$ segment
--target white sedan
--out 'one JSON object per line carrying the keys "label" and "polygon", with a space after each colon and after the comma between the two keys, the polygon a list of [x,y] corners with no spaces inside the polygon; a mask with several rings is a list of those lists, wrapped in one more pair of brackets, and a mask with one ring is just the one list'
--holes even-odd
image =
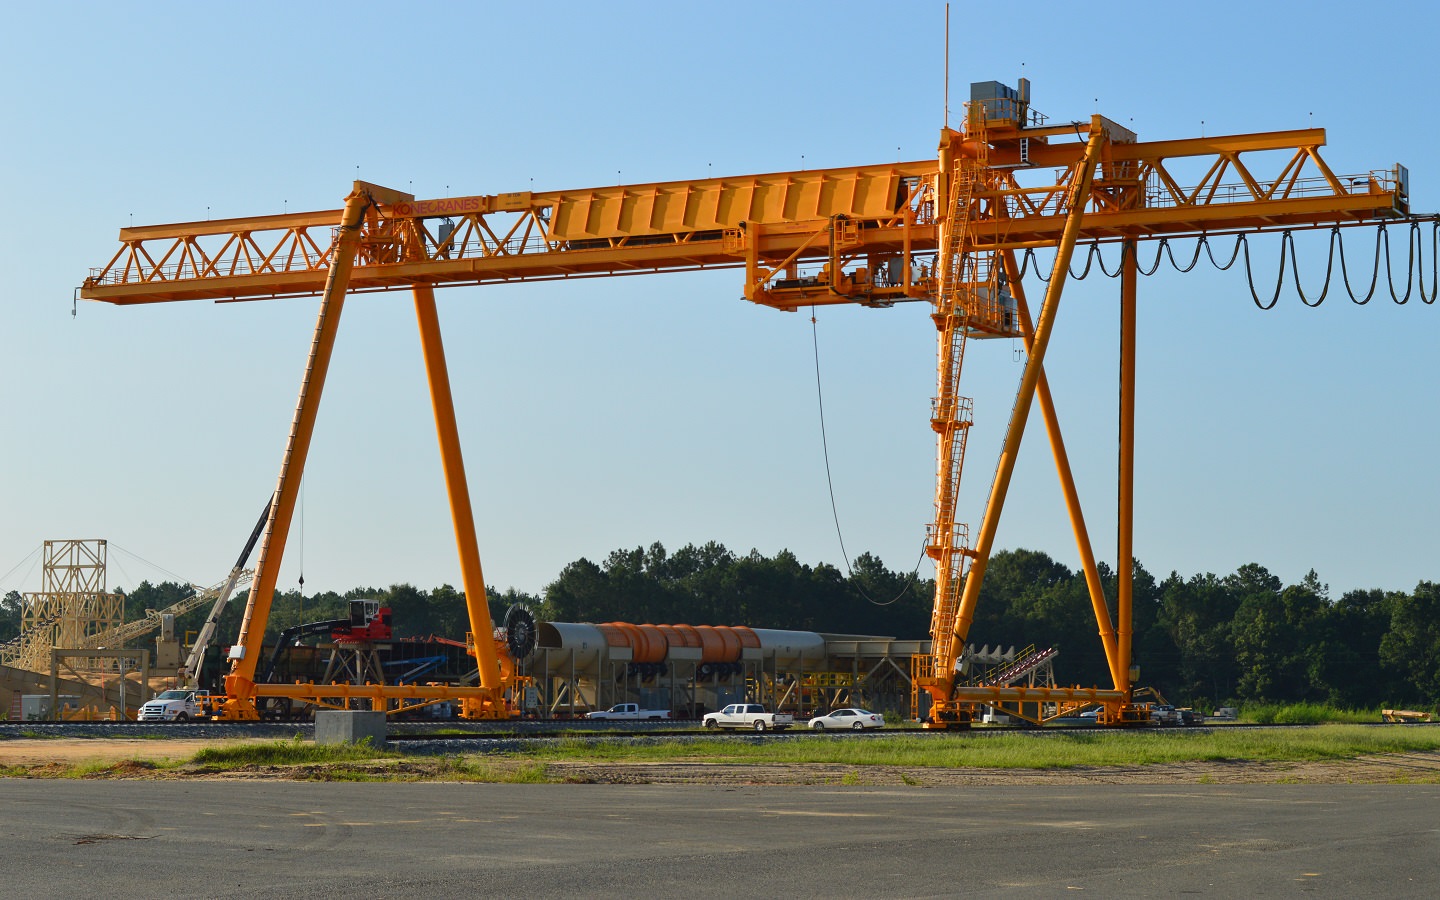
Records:
{"label": "white sedan", "polygon": [[883,716],[858,708],[842,708],[809,720],[809,727],[814,730],[837,729],[861,730],[882,728],[884,724]]}

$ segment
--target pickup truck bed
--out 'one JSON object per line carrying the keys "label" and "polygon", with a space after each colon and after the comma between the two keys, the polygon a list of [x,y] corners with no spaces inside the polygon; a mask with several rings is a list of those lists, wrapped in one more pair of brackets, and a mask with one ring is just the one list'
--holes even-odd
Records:
{"label": "pickup truck bed", "polygon": [[706,714],[702,720],[705,727],[713,729],[728,729],[748,728],[757,731],[772,729],[779,731],[793,726],[793,716],[789,714],[768,713],[761,704],[732,704],[717,712]]}

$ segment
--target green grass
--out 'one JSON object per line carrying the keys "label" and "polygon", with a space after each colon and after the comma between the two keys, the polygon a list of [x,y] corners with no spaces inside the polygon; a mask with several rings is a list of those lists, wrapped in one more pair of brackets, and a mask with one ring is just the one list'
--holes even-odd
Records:
{"label": "green grass", "polygon": [[1253,704],[1242,707],[1238,721],[1259,724],[1303,724],[1312,725],[1336,723],[1362,724],[1382,721],[1380,709],[1352,709],[1317,703],[1297,703],[1293,704]]}
{"label": "green grass", "polygon": [[866,784],[868,766],[1018,769],[1038,770],[1227,761],[1287,762],[1339,760],[1379,754],[1440,751],[1440,728],[1330,724],[1304,729],[1145,729],[1133,732],[1092,729],[994,733],[916,734],[897,732],[864,741],[843,736],[782,741],[760,741],[702,736],[683,741],[642,743],[564,739],[535,749],[505,754],[434,757],[414,756],[364,745],[318,745],[302,740],[236,743],[203,749],[187,761],[127,760],[83,763],[38,772],[23,766],[0,766],[0,777],[32,776],[70,778],[130,777],[174,769],[205,775],[256,767],[289,767],[288,778],[328,781],[470,781],[501,783],[551,783],[563,779],[563,773],[551,774],[550,764],[561,761],[590,763],[699,761],[717,764],[826,764],[846,767],[839,784]]}
{"label": "green grass", "polygon": [[133,775],[145,771],[150,771],[171,767],[171,763],[163,761],[128,759],[124,760],[90,761],[73,764],[66,767],[60,772],[60,777],[82,779],[111,777],[121,773]]}
{"label": "green grass", "polygon": [[63,763],[40,766],[14,765],[0,765],[0,778],[36,778],[85,779],[132,777],[159,770],[172,768],[178,764],[171,761],[161,761],[137,759],[98,760],[70,763]]}
{"label": "green grass", "polygon": [[298,739],[291,741],[231,743],[203,749],[188,759],[178,760],[98,760],[46,766],[0,765],[0,777],[31,777],[77,779],[132,777],[177,770],[195,775],[211,775],[256,768],[286,768],[286,778],[331,782],[461,781],[500,783],[555,783],[543,761],[477,757],[418,757],[373,747],[366,743],[354,745],[318,745]]}
{"label": "green grass", "polygon": [[997,734],[903,735],[871,740],[803,740],[759,743],[705,738],[665,744],[628,745],[618,742],[595,745],[576,740],[511,756],[534,761],[667,761],[699,758],[718,763],[818,763],[859,766],[1049,769],[1082,767],[1150,765],[1190,761],[1292,761],[1340,759],[1384,753],[1440,750],[1440,729],[1328,725],[1301,731],[1218,730],[1211,732],[1148,729],[1142,732],[1066,731]]}
{"label": "green grass", "polygon": [[298,740],[228,744],[200,750],[189,762],[210,771],[223,771],[252,766],[276,766],[321,765],[403,758],[401,753],[371,747],[368,743],[321,745]]}
{"label": "green grass", "polygon": [[438,772],[436,777],[492,783],[554,783],[557,779],[550,775],[546,765],[540,762],[526,762],[518,766],[502,766],[472,759],[456,759],[450,761]]}

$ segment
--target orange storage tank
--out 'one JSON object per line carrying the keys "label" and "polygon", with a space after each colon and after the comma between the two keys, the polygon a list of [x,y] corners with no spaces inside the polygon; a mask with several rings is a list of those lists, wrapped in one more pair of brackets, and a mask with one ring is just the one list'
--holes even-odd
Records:
{"label": "orange storage tank", "polygon": [[658,625],[612,622],[594,626],[604,635],[610,647],[629,647],[632,652],[632,661],[638,663],[662,663],[667,658],[670,647],[701,648],[703,663],[731,663],[739,661],[744,649],[759,649],[763,646],[760,638],[751,628],[744,626],[724,626]]}

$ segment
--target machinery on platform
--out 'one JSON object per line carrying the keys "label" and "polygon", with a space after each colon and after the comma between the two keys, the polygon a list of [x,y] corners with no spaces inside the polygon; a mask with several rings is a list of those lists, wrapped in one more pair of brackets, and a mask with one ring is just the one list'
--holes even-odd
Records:
{"label": "machinery on platform", "polygon": [[[778,310],[839,303],[883,309],[902,301],[929,302],[937,335],[937,387],[929,423],[937,438],[936,490],[926,549],[937,570],[929,649],[913,670],[916,712],[933,728],[965,728],[982,707],[1037,723],[1099,704],[1103,724],[1149,723],[1149,711],[1135,702],[1131,634],[1137,243],[1149,240],[1345,227],[1409,219],[1408,173],[1402,166],[1337,176],[1322,158],[1323,128],[1145,142],[1104,115],[1053,123],[1032,109],[1028,81],[1016,86],[976,82],[960,128],[943,127],[936,160],[550,192],[520,191],[430,200],[356,180],[343,209],[120,229],[120,248],[78,290],[83,299],[123,305],[198,299],[219,301],[321,296],[314,337],[226,686],[225,718],[254,719],[263,698],[365,700],[380,708],[454,700],[468,719],[513,716],[512,628],[493,638],[433,290],[438,287],[733,267],[743,269],[744,298]],[[411,290],[415,304],[478,666],[479,686],[389,684],[334,686],[265,683],[255,675],[260,648],[347,291]],[[1084,687],[971,681],[963,655],[1022,437],[1036,403],[1046,423],[1112,684]],[[1072,258],[1080,241],[1120,247],[1121,344],[1118,586],[1111,620],[1043,367]],[[1028,356],[981,524],[974,541],[956,506],[974,404],[959,389],[969,339],[1022,339]],[[1041,247],[1057,251],[1037,314],[1032,315],[1019,255]],[[1183,186],[1184,171],[1202,171],[1197,184]]]}
{"label": "machinery on platform", "polygon": [[[258,676],[258,684],[304,691],[304,697],[272,693],[262,696],[256,705],[262,719],[309,719],[317,709],[381,708],[392,716],[451,717],[454,705],[446,697],[398,696],[377,704],[375,691],[390,687],[414,690],[464,690],[464,682],[475,675],[473,644],[436,637],[399,638],[395,636],[393,610],[374,599],[351,599],[347,617],[298,624],[282,630]],[[530,610],[517,605],[508,610],[504,626],[492,634],[495,654],[501,659],[503,698],[510,716],[522,715],[531,679],[520,673],[521,664],[535,649],[536,623]]]}

